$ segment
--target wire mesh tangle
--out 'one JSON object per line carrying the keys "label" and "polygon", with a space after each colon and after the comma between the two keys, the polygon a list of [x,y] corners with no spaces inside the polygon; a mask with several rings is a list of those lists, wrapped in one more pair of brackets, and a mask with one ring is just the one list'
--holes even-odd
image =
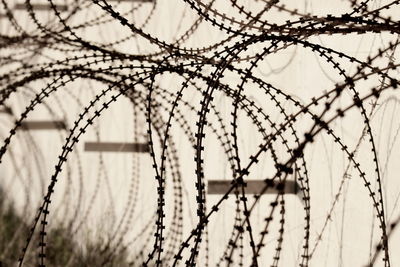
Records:
{"label": "wire mesh tangle", "polygon": [[400,1],[234,0],[0,0],[0,266],[362,266],[400,266],[400,232],[396,230],[400,220],[399,141],[399,65]]}

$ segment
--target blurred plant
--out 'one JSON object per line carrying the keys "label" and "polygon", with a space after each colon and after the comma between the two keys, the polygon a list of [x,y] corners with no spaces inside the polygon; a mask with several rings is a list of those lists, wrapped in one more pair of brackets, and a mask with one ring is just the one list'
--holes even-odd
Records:
{"label": "blurred plant", "polygon": [[[67,266],[77,266],[81,267],[92,266],[105,266],[116,267],[135,266],[127,261],[128,256],[126,251],[114,251],[113,247],[108,245],[103,238],[92,241],[87,240],[83,245],[79,245],[77,241],[71,238],[72,234],[70,230],[62,226],[56,226],[51,229],[47,235],[46,258],[48,266],[64,267]],[[0,267],[4,267],[15,266],[21,253],[21,249],[26,243],[26,235],[29,231],[28,225],[17,212],[13,204],[7,200],[2,190],[0,190]],[[37,259],[32,251],[26,255],[26,266],[35,266]]]}

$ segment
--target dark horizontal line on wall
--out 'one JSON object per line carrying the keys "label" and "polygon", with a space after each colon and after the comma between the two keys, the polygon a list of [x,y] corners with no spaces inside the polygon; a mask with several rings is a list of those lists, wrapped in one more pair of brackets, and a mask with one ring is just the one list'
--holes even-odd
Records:
{"label": "dark horizontal line on wall", "polygon": [[[288,180],[283,184],[278,181],[270,181],[274,184],[262,193],[265,194],[277,194],[282,190],[278,190],[279,186],[283,186],[283,193],[286,194],[297,194],[300,188],[297,182]],[[208,180],[208,194],[217,194],[221,195],[227,193],[230,188],[231,188],[232,184],[232,180]],[[260,194],[266,185],[265,180],[245,180],[246,185],[244,189],[246,194]],[[235,192],[233,189],[229,194],[234,194]]]}
{"label": "dark horizontal line on wall", "polygon": [[137,152],[144,153],[149,152],[149,148],[147,143],[133,143],[113,142],[85,142],[84,149],[85,151],[92,152]]}
{"label": "dark horizontal line on wall", "polygon": [[[33,10],[42,11],[51,11],[53,10],[50,4],[32,3],[31,5]],[[24,3],[18,3],[14,5],[14,10],[27,10],[28,8],[28,6]],[[66,5],[55,5],[55,8],[59,11],[66,11],[68,10],[68,6]]]}
{"label": "dark horizontal line on wall", "polygon": [[21,122],[21,129],[24,130],[53,130],[66,129],[66,125],[64,121],[54,120],[52,121],[25,121]]}
{"label": "dark horizontal line on wall", "polygon": [[0,108],[0,113],[3,113],[10,114],[11,116],[12,112],[11,108],[7,107],[3,107],[5,106],[1,107]]}

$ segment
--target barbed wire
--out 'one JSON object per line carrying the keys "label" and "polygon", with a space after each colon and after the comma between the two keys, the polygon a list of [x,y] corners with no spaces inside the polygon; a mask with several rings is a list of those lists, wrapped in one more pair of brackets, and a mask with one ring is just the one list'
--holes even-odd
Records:
{"label": "barbed wire", "polygon": [[[398,201],[400,195],[397,164],[391,162],[398,145],[397,96],[399,65],[398,58],[400,1],[337,1],[322,4],[317,1],[209,0],[120,0],[28,0],[22,1],[0,0],[0,167],[5,170],[0,183],[1,218],[11,218],[4,207],[9,201],[19,207],[11,235],[1,229],[0,266],[207,266],[364,266],[398,266],[400,259],[396,252],[400,246],[395,230],[400,220]],[[119,159],[102,152],[94,158],[80,148],[89,137],[99,143],[116,137],[128,137],[127,143],[145,144],[146,152],[132,151]],[[57,126],[40,134],[29,124],[42,117]],[[210,194],[213,180],[223,180],[225,187],[217,196]],[[98,247],[84,238],[92,230]],[[105,228],[103,233],[94,227],[93,220]],[[254,193],[254,180],[264,181]],[[128,172],[118,166],[127,159]],[[60,242],[67,252],[55,251]],[[115,127],[120,122],[125,133]],[[267,76],[263,70],[268,68],[272,70]],[[332,231],[342,232],[333,238]],[[391,108],[392,117],[384,111]]]}

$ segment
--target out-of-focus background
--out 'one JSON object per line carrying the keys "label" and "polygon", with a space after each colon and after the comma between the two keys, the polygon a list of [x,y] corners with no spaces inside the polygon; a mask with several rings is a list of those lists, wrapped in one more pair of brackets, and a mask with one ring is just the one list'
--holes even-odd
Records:
{"label": "out-of-focus background", "polygon": [[[0,258],[4,266],[19,266],[35,266],[39,263],[48,266],[143,266],[186,266],[400,266],[400,232],[396,227],[400,217],[399,146],[398,137],[400,126],[397,85],[398,81],[399,1],[316,1],[219,0],[87,1],[30,1],[2,0],[0,4],[0,142],[1,149],[0,178],[1,193]],[[284,194],[273,191],[255,198],[253,194],[233,195],[221,202],[223,194],[207,194],[209,181],[237,179],[234,169],[250,166],[244,179],[256,180],[273,179],[279,170],[277,164],[286,164],[295,150],[306,139],[303,156],[287,164],[292,170],[279,178],[301,184],[299,192]],[[154,152],[96,152],[84,150],[87,142],[114,142],[144,144],[153,143]],[[314,133],[312,143],[305,136],[315,125],[313,114],[329,124],[329,128]],[[24,128],[24,122],[62,122],[57,129]],[[199,204],[210,217],[195,243],[200,217]],[[202,118],[209,88],[214,88],[206,117]],[[259,155],[260,145],[268,141],[269,135],[274,135],[271,145]],[[205,188],[202,193],[198,192],[200,178]],[[199,163],[203,169],[203,176],[198,176]],[[199,138],[200,124],[205,138]],[[286,127],[281,133],[277,129],[286,123]],[[217,204],[219,210],[212,213],[212,207]],[[233,67],[224,69],[225,62]]]}

